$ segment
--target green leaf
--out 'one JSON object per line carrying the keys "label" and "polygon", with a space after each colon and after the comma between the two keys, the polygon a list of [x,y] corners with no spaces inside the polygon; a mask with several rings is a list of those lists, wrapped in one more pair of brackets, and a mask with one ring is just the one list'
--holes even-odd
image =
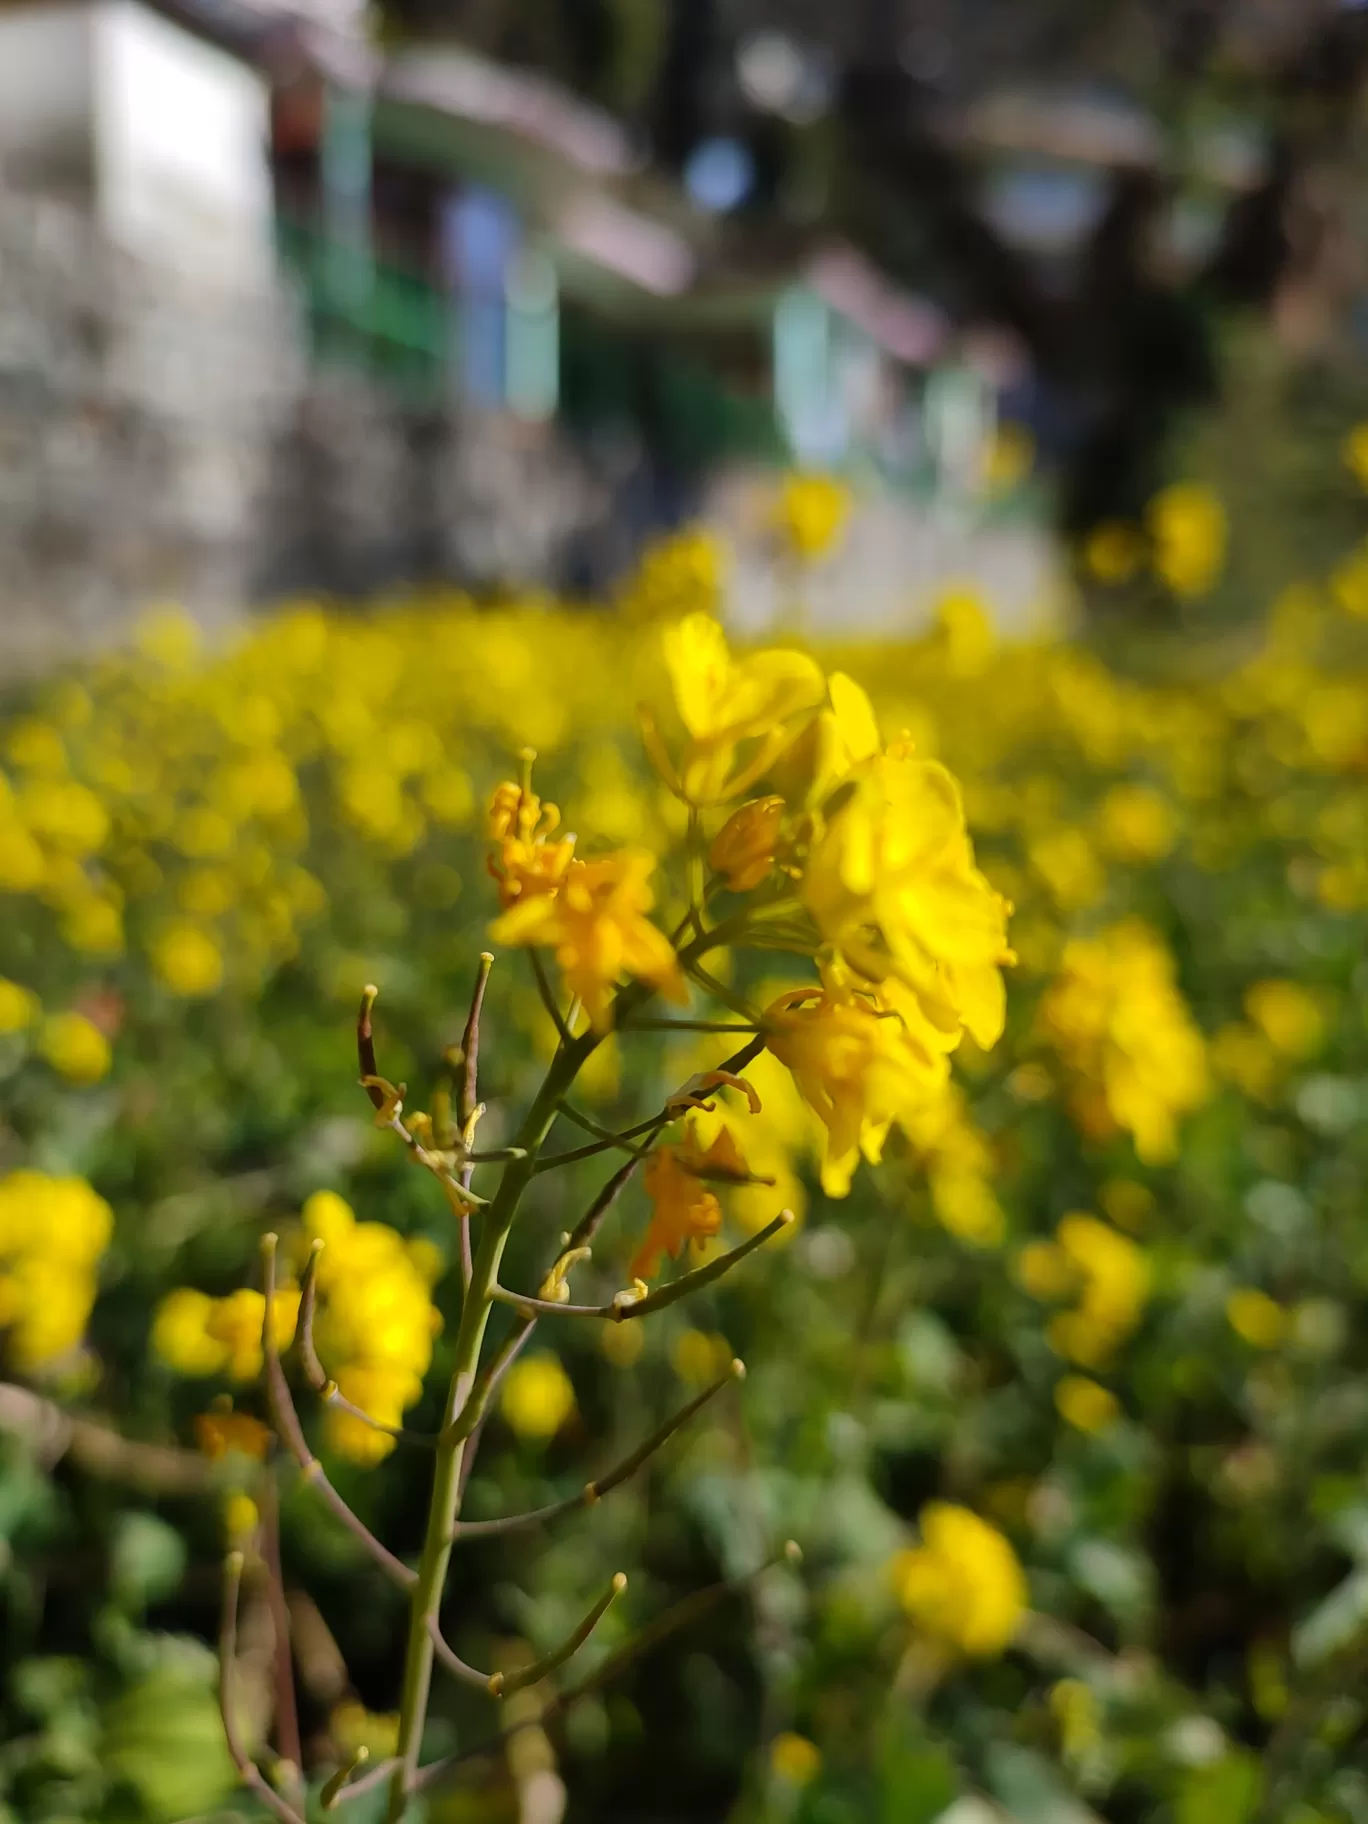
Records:
{"label": "green leaf", "polygon": [[1359,1570],[1352,1573],[1339,1584],[1293,1632],[1291,1644],[1293,1660],[1302,1667],[1316,1665],[1353,1641],[1368,1624],[1368,1570]]}
{"label": "green leaf", "polygon": [[1178,1795],[1175,1824],[1238,1824],[1244,1824],[1252,1815],[1259,1798],[1262,1783],[1259,1763],[1253,1755],[1235,1750],[1213,1765],[1188,1772]]}
{"label": "green leaf", "polygon": [[[1009,1743],[998,1743],[989,1748],[986,1758],[986,1785],[1008,1810],[1015,1824],[1101,1824],[1096,1814],[1070,1793],[1054,1767],[1038,1754]],[[1214,1817],[1205,1823],[1214,1824]]]}
{"label": "green leaf", "polygon": [[180,1534],[160,1518],[148,1513],[134,1511],[121,1514],[115,1526],[111,1548],[111,1584],[116,1600],[128,1609],[141,1610],[171,1594],[178,1587],[185,1570],[187,1548]]}

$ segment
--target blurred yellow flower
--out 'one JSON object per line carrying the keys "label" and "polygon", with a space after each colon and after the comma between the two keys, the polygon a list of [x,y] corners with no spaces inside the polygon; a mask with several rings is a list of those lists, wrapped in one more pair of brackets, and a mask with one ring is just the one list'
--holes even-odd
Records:
{"label": "blurred yellow flower", "polygon": [[396,1752],[399,1735],[399,1718],[397,1714],[369,1712],[357,1700],[349,1698],[335,1706],[329,1718],[329,1732],[341,1758],[350,1760],[363,1747],[373,1760],[385,1760]]}
{"label": "blurred yellow flower", "polygon": [[[733,1359],[733,1351],[725,1337],[690,1328],[678,1333],[671,1344],[671,1360],[680,1379],[694,1385],[700,1385],[716,1379],[728,1370]],[[640,1324],[633,1326],[616,1326],[640,1330]]]}
{"label": "blurred yellow flower", "polygon": [[1104,1135],[1112,1125],[1130,1131],[1141,1159],[1155,1163],[1172,1157],[1177,1147],[1177,1119],[1202,1103],[1209,1093],[1205,1048],[1173,981],[1173,963],[1158,937],[1139,921],[1129,920],[1090,939],[1074,939],[1066,945],[1059,974],[1041,1002],[1040,1023],[1075,1076],[1074,1110],[1084,1127]]}
{"label": "blurred yellow flower", "polygon": [[91,1085],[101,1080],[109,1071],[112,1060],[111,1048],[103,1032],[89,1019],[74,1010],[49,1016],[41,1026],[38,1044],[42,1055],[58,1073],[77,1085]]}
{"label": "blurred yellow flower", "polygon": [[1218,579],[1224,562],[1227,539],[1227,522],[1224,507],[1211,489],[1196,482],[1179,482],[1166,487],[1151,501],[1146,519],[1154,547],[1154,567],[1162,582],[1175,594],[1189,599],[1209,593]]}
{"label": "blurred yellow flower", "polygon": [[175,1372],[188,1377],[203,1377],[217,1372],[227,1361],[227,1349],[223,1342],[209,1334],[208,1324],[216,1303],[210,1296],[192,1288],[175,1288],[163,1298],[154,1315],[150,1341],[154,1353]]}
{"label": "blurred yellow flower", "polygon": [[1100,1433],[1114,1423],[1119,1415],[1120,1407],[1114,1395],[1095,1381],[1080,1375],[1067,1375],[1058,1382],[1054,1391],[1054,1402],[1062,1417],[1075,1428],[1090,1434]]}
{"label": "blurred yellow flower", "polygon": [[574,1410],[575,1402],[573,1387],[558,1358],[547,1351],[520,1358],[504,1378],[500,1394],[500,1409],[509,1426],[519,1437],[539,1441],[547,1440],[559,1431]]}
{"label": "blurred yellow flower", "polygon": [[223,959],[221,950],[211,933],[201,926],[182,920],[165,928],[151,946],[151,958],[156,975],[173,993],[186,998],[202,997],[211,994],[220,986],[223,976]]}
{"label": "blurred yellow flower", "polygon": [[784,1732],[775,1737],[770,1748],[770,1767],[775,1778],[788,1786],[799,1788],[810,1784],[820,1771],[822,1758],[817,1745],[807,1738],[792,1732]]}
{"label": "blurred yellow flower", "polygon": [[919,1521],[922,1543],[898,1554],[891,1567],[895,1591],[904,1609],[922,1631],[944,1646],[970,1656],[991,1657],[1004,1651],[1014,1638],[1026,1609],[1027,1593],[1024,1573],[1010,1543],[997,1529],[965,1507],[934,1501],[922,1510]]}
{"label": "blurred yellow flower", "polygon": [[197,1415],[194,1424],[196,1443],[201,1452],[213,1461],[234,1454],[256,1461],[264,1460],[273,1436],[271,1429],[250,1415],[224,1407]]}
{"label": "blurred yellow flower", "polygon": [[41,1004],[37,996],[30,990],[8,979],[0,978],[0,1034],[13,1034],[26,1030],[37,1022],[41,1015]]}
{"label": "blurred yellow flower", "polygon": [[255,1502],[247,1495],[239,1491],[227,1495],[223,1505],[223,1519],[225,1533],[231,1546],[239,1546],[255,1534],[260,1523],[260,1514]]}
{"label": "blurred yellow flower", "polygon": [[1326,1035],[1326,1016],[1321,999],[1296,982],[1285,980],[1265,980],[1250,986],[1244,997],[1246,1011],[1250,1019],[1279,1054],[1287,1058],[1303,1061],[1320,1050]]}
{"label": "blurred yellow flower", "polygon": [[1174,845],[1176,822],[1172,804],[1159,793],[1144,785],[1124,784],[1113,787],[1102,800],[1098,815],[1099,836],[1106,850],[1116,858],[1132,863],[1151,864],[1163,858]]}
{"label": "blurred yellow flower", "polygon": [[851,510],[851,492],[842,481],[827,475],[794,473],[785,478],[775,512],[776,527],[785,546],[799,561],[812,562],[828,554],[838,543],[845,529]]}
{"label": "blurred yellow flower", "polygon": [[40,1372],[69,1357],[81,1342],[95,1297],[100,1262],[113,1234],[111,1207],[81,1178],[55,1176],[23,1168],[0,1178],[0,1324],[11,1359],[21,1371]]}
{"label": "blurred yellow flower", "polygon": [[647,549],[620,600],[623,611],[632,618],[675,619],[694,612],[715,615],[719,607],[726,574],[726,553],[714,535],[700,528],[689,528],[654,542]]}
{"label": "blurred yellow flower", "polygon": [[1342,445],[1342,458],[1361,487],[1368,491],[1368,423],[1355,423],[1345,435]]}
{"label": "blurred yellow flower", "polygon": [[1086,538],[1083,548],[1083,560],[1086,570],[1103,585],[1116,586],[1131,580],[1144,565],[1147,554],[1146,541],[1137,527],[1120,521],[1106,521],[1093,528]]}
{"label": "blurred yellow flower", "polygon": [[995,495],[1005,494],[1020,486],[1030,474],[1035,461],[1035,440],[1028,428],[1018,421],[1002,420],[997,426],[984,451],[982,471],[983,484],[987,491]]}
{"label": "blurred yellow flower", "polygon": [[1262,1290],[1245,1286],[1232,1292],[1226,1300],[1226,1315],[1231,1326],[1244,1341],[1253,1347],[1261,1349],[1274,1349],[1285,1337],[1288,1326],[1287,1312]]}

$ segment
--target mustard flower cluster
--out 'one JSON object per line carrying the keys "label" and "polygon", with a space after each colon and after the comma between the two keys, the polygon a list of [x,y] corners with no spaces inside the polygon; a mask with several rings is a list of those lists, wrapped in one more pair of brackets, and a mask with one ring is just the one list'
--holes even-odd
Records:
{"label": "mustard flower cluster", "polygon": [[69,1363],[81,1344],[96,1295],[100,1262],[112,1238],[113,1218],[109,1205],[82,1178],[54,1176],[31,1170],[17,1170],[0,1179],[0,1331],[5,1337],[4,1350],[16,1370],[37,1374]]}
{"label": "mustard flower cluster", "polygon": [[[365,1465],[380,1462],[394,1447],[394,1436],[381,1427],[399,1428],[406,1410],[418,1400],[441,1319],[430,1294],[443,1266],[440,1255],[428,1243],[406,1241],[385,1224],[357,1221],[349,1205],[335,1193],[321,1190],[308,1199],[301,1214],[300,1255],[306,1258],[310,1242],[323,1242],[317,1265],[317,1301],[314,1333],[320,1358],[342,1400],[329,1405],[326,1415],[327,1442],[338,1454]],[[241,1385],[258,1379],[263,1365],[264,1294],[242,1287],[219,1299],[184,1286],[167,1293],[155,1315],[152,1333],[153,1350],[174,1372],[191,1377],[222,1377]],[[300,1307],[300,1289],[284,1286],[275,1293],[272,1324],[277,1348],[285,1349],[293,1339]]]}

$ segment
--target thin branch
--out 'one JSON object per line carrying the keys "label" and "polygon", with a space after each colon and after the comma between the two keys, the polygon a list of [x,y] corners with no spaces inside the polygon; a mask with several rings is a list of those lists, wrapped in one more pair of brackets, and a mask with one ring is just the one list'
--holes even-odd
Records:
{"label": "thin branch", "polygon": [[88,1474],[127,1484],[153,1496],[198,1493],[223,1483],[227,1469],[197,1451],[125,1438],[110,1426],[66,1413],[58,1404],[16,1384],[0,1382],[0,1429],[22,1438],[49,1466],[67,1455]]}
{"label": "thin branch", "polygon": [[614,1575],[606,1592],[601,1596],[578,1626],[561,1645],[530,1665],[510,1674],[495,1673],[489,1682],[489,1689],[496,1697],[506,1697],[540,1682],[569,1660],[590,1637],[607,1610],[628,1585],[625,1573],[619,1572]]}
{"label": "thin branch", "polygon": [[380,989],[373,984],[367,984],[363,989],[357,1021],[356,1031],[359,1072],[368,1097],[377,1110],[384,1109],[385,1097],[375,1080],[379,1075],[374,1043],[372,1013]]}
{"label": "thin branch", "polygon": [[231,1759],[242,1781],[282,1824],[306,1824],[305,1819],[275,1791],[246,1750],[236,1725],[232,1686],[236,1666],[238,1606],[244,1559],[241,1552],[233,1551],[224,1560],[223,1604],[220,1629],[218,1698],[225,1739]]}
{"label": "thin branch", "polygon": [[535,1317],[523,1318],[506,1339],[490,1362],[488,1384],[483,1410],[477,1422],[471,1430],[463,1453],[458,1481],[458,1502],[464,1498],[480,1445],[488,1413],[488,1405],[503,1378],[532,1335],[536,1322]]}
{"label": "thin branch", "polygon": [[480,1689],[489,1694],[494,1694],[495,1681],[499,1675],[483,1673],[460,1658],[441,1634],[438,1617],[434,1615],[427,1618],[427,1626],[437,1658],[450,1673],[462,1682]]}
{"label": "thin branch", "polygon": [[793,1226],[797,1218],[792,1210],[785,1209],[761,1230],[734,1249],[715,1258],[636,1302],[616,1304],[607,1312],[616,1322],[645,1317],[697,1292],[724,1275],[777,1234]]}
{"label": "thin branch", "polygon": [[648,1148],[629,1158],[605,1185],[580,1221],[571,1233],[562,1251],[566,1252],[591,1245],[607,1213],[636,1172]]}
{"label": "thin branch", "polygon": [[594,1505],[603,1495],[611,1492],[627,1480],[680,1429],[729,1384],[744,1377],[744,1364],[734,1360],[725,1372],[672,1416],[614,1468],[573,1495],[539,1509],[495,1520],[455,1523],[454,1536],[458,1538],[496,1536],[551,1521],[577,1509]]}
{"label": "thin branch", "polygon": [[322,1809],[329,1812],[335,1810],[360,1769],[370,1760],[369,1748],[362,1743],[356,1750],[348,1763],[326,1781],[320,1792],[320,1804]]}
{"label": "thin branch", "polygon": [[492,953],[482,952],[479,958],[471,1003],[462,1043],[462,1058],[457,1077],[457,1112],[462,1134],[467,1129],[478,1105],[478,1072],[481,1018],[487,986],[494,960]]}
{"label": "thin branch", "polygon": [[541,1000],[555,1026],[561,1042],[567,1045],[571,1043],[573,1037],[568,1024],[558,1005],[553,989],[546,972],[544,963],[538,950],[533,945],[527,951]]}
{"label": "thin branch", "polygon": [[702,1020],[661,1018],[657,1019],[637,1019],[624,1030],[641,1032],[650,1031],[678,1031],[731,1034],[740,1033],[754,1033],[758,1030],[755,1022],[714,1022]]}
{"label": "thin branch", "polygon": [[325,1244],[320,1237],[312,1241],[301,1279],[300,1298],[293,1348],[306,1380],[315,1391],[322,1393],[331,1382],[317,1354],[313,1336],[313,1325],[316,1311],[318,1262]]}
{"label": "thin branch", "polygon": [[762,1229],[738,1246],[638,1300],[623,1292],[607,1305],[586,1305],[554,1302],[525,1295],[501,1286],[493,1287],[494,1298],[527,1315],[544,1315],[599,1319],[620,1322],[647,1316],[693,1294],[724,1275],[779,1232],[792,1226],[796,1219],[792,1210],[784,1210]]}
{"label": "thin branch", "polygon": [[279,1499],[274,1475],[268,1473],[262,1478],[259,1494],[261,1555],[266,1569],[266,1590],[274,1637],[274,1660],[276,1736],[280,1762],[293,1770],[292,1795],[297,1804],[302,1801],[302,1753],[294,1679],[289,1610],[286,1601],[280,1554]]}
{"label": "thin branch", "polygon": [[[650,1147],[634,1147],[630,1142],[647,1134],[653,1139],[656,1132],[677,1117],[663,1110],[659,1114],[629,1129],[610,1134],[607,1130],[597,1130],[605,1135],[603,1139],[582,1147],[538,1159],[532,1169],[536,1174],[598,1155],[614,1148],[624,1151],[637,1158],[643,1157]],[[577,1124],[586,1125],[582,1118]]]}
{"label": "thin branch", "polygon": [[416,1574],[392,1554],[367,1528],[329,1481],[318,1458],[310,1450],[293,1403],[274,1338],[273,1315],[277,1237],[271,1233],[262,1238],[265,1308],[263,1322],[263,1355],[268,1409],[278,1436],[296,1461],[305,1480],[313,1485],[332,1512],[366,1549],[382,1570],[407,1591],[416,1580]]}
{"label": "thin branch", "polygon": [[[462,1044],[462,1054],[457,1083],[457,1114],[463,1138],[475,1121],[478,1108],[478,1071],[482,1015],[486,990],[494,959],[491,953],[483,952],[480,957]],[[463,1290],[468,1290],[473,1272],[473,1255],[469,1211],[457,1212],[462,1282]],[[473,1167],[469,1160],[460,1173],[460,1186],[467,1194],[471,1190]]]}
{"label": "thin branch", "polygon": [[397,1762],[396,1757],[389,1757],[368,1768],[365,1774],[351,1780],[333,1797],[330,1807],[325,1801],[324,1809],[335,1809],[374,1790],[385,1783],[392,1774]]}
{"label": "thin branch", "polygon": [[795,1565],[802,1559],[798,1547],[790,1540],[782,1551],[740,1578],[724,1580],[682,1599],[634,1638],[605,1657],[592,1672],[530,1716],[521,1718],[484,1742],[422,1768],[415,1776],[412,1790],[422,1791],[461,1766],[502,1750],[511,1738],[530,1729],[541,1729],[564,1714],[579,1700],[598,1691],[661,1643],[698,1620],[728,1596],[741,1594],[780,1561]]}

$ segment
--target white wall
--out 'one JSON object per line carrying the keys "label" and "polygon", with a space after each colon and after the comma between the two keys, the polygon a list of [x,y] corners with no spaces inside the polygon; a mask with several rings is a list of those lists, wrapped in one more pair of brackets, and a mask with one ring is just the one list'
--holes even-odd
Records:
{"label": "white wall", "polygon": [[129,0],[100,0],[94,10],[94,84],[91,98],[97,209],[107,233],[139,254],[253,290],[267,281],[273,266],[272,203],[268,161],[269,105],[266,87],[258,73]]}
{"label": "white wall", "polygon": [[55,5],[33,0],[28,6],[0,7],[0,181],[81,194],[110,238],[145,258],[254,290],[269,281],[273,268],[272,200],[268,162],[269,104],[266,86],[257,72],[131,0],[83,0]]}
{"label": "white wall", "polygon": [[73,4],[0,9],[0,177],[32,187],[59,186],[65,189],[90,180],[89,100],[91,88],[90,7],[78,2]]}

